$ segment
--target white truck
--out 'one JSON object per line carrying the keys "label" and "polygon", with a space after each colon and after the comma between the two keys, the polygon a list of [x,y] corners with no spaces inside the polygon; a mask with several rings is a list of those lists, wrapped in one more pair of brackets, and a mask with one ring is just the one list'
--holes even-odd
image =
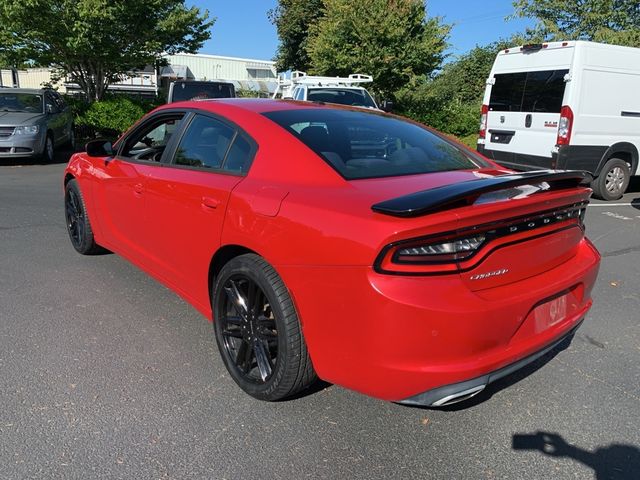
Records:
{"label": "white truck", "polygon": [[278,98],[317,102],[340,104],[375,109],[380,109],[375,101],[362,84],[374,82],[370,75],[352,74],[347,77],[334,77],[312,76],[300,71],[293,71],[290,78],[286,78],[283,74],[278,77],[278,86],[272,98]]}
{"label": "white truck", "polygon": [[519,170],[529,170],[546,168],[587,170],[595,176],[592,186],[597,197],[607,200],[619,199],[627,188],[631,175],[639,175],[640,129],[640,49],[581,41],[566,41],[521,46],[507,49],[498,53],[486,85],[481,115],[478,151],[507,167]]}

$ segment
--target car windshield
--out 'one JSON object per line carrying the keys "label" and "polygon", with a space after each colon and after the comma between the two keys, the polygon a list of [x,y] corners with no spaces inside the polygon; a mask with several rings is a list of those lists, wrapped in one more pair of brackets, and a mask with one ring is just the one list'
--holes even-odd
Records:
{"label": "car windshield", "polygon": [[361,90],[334,88],[309,88],[307,96],[307,100],[309,101],[330,103],[371,108],[377,108],[371,96],[365,90]]}
{"label": "car windshield", "polygon": [[269,112],[262,114],[287,130],[324,159],[346,179],[375,178],[479,168],[489,166],[485,162],[426,129],[414,123],[372,112],[329,109],[297,109]]}
{"label": "car windshield", "polygon": [[43,96],[38,94],[11,92],[0,91],[0,112],[14,112],[37,113],[43,113]]}
{"label": "car windshield", "polygon": [[235,97],[232,84],[212,82],[179,82],[174,85],[172,96],[172,102],[191,100],[209,99],[222,98],[228,98]]}

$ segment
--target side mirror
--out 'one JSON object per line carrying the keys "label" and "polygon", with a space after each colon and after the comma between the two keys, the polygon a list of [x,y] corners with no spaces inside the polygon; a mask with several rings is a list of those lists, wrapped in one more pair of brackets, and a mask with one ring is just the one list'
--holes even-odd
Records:
{"label": "side mirror", "polygon": [[382,103],[380,108],[385,112],[390,112],[393,110],[394,106],[394,102],[389,100],[384,100]]}
{"label": "side mirror", "polygon": [[110,141],[102,140],[94,140],[87,143],[85,147],[86,153],[91,157],[98,157],[113,156],[114,154],[112,143]]}
{"label": "side mirror", "polygon": [[54,113],[54,108],[52,104],[46,104],[46,112],[47,114],[51,114]]}

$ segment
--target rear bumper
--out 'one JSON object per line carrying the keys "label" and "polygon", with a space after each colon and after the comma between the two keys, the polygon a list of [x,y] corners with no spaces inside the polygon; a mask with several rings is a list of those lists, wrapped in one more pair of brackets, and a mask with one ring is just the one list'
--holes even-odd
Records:
{"label": "rear bumper", "polygon": [[417,406],[436,407],[450,405],[470,398],[481,392],[486,386],[527,366],[543,356],[547,353],[555,348],[566,340],[570,341],[581,324],[582,320],[567,333],[559,339],[546,346],[537,352],[526,357],[509,365],[484,375],[465,381],[433,389],[400,401],[398,403]]}
{"label": "rear bumper", "polygon": [[550,157],[535,156],[503,151],[487,149],[485,144],[477,144],[477,151],[490,159],[506,167],[517,170],[559,169],[568,170],[583,170],[595,175],[599,174],[599,170],[602,165],[609,146],[571,145],[558,146],[558,151],[553,153]]}
{"label": "rear bumper", "polygon": [[[539,352],[569,334],[585,316],[592,304],[591,293],[599,269],[600,255],[587,239],[582,239],[573,258],[554,268],[520,281],[479,291],[471,291],[458,274],[419,277],[378,274],[369,267],[321,267],[275,266],[285,283],[289,287],[299,314],[312,361],[320,378],[378,398],[397,402],[404,401],[438,388],[488,376]],[[540,308],[562,295],[566,295],[567,311],[553,321],[546,321]]]}

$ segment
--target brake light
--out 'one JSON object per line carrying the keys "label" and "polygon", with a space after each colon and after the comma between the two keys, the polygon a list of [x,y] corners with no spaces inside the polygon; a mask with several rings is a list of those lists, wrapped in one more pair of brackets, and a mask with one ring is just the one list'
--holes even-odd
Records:
{"label": "brake light", "polygon": [[570,142],[572,130],[572,126],[574,118],[572,110],[569,106],[562,106],[560,114],[560,118],[558,126],[557,138],[556,145],[568,145]]}
{"label": "brake light", "polygon": [[482,261],[492,250],[501,246],[527,240],[534,231],[542,233],[575,225],[584,230],[584,219],[587,202],[581,202],[560,208],[525,216],[511,218],[500,221],[483,224],[449,233],[405,240],[387,245],[379,254],[374,264],[375,270],[380,273],[427,275],[458,272]]}
{"label": "brake light", "polygon": [[488,105],[482,105],[480,121],[479,132],[479,137],[483,139],[486,137],[487,124],[488,110]]}

